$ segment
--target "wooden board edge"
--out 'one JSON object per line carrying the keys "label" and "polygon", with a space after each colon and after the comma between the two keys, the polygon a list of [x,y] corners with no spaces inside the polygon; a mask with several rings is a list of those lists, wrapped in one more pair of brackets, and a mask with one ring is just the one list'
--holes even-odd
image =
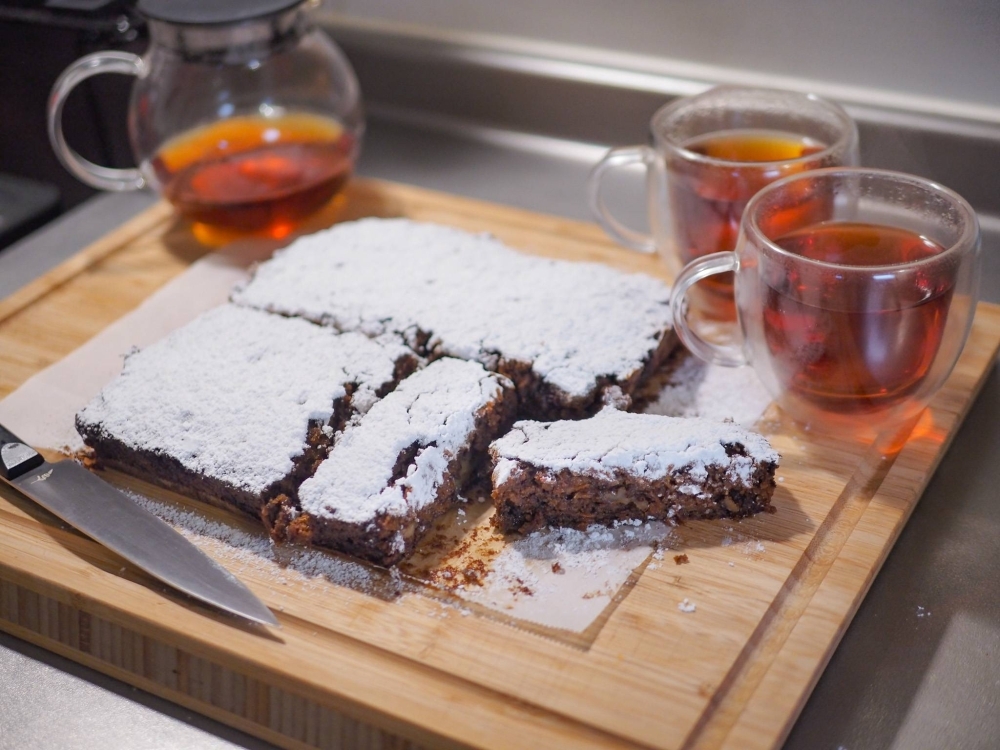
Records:
{"label": "wooden board edge", "polygon": [[[85,594],[66,590],[28,567],[14,568],[0,565],[0,629],[17,636],[25,629],[46,640],[37,644],[48,649],[54,643],[65,656],[110,674],[106,666],[121,668],[128,658],[123,644],[140,638],[151,647],[184,653],[182,660],[237,674],[266,688],[320,705],[345,719],[431,747],[499,748],[509,746],[511,735],[500,730],[517,731],[517,746],[540,750],[563,745],[584,748],[615,748],[636,750],[645,746],[582,720],[523,700],[342,634],[336,637],[353,645],[343,652],[345,670],[358,661],[358,651],[410,666],[408,681],[404,675],[404,685],[415,685],[426,678],[443,714],[436,717],[444,732],[435,728],[432,717],[413,707],[395,711],[381,700],[372,701],[370,688],[362,695],[330,690],[328,684],[302,671],[292,676],[253,656],[254,635],[247,637],[210,611],[202,633],[170,630],[171,608],[197,606],[176,601],[137,580],[137,592],[143,600],[140,614],[117,606],[120,590]],[[71,554],[81,559],[81,566],[118,569],[118,562],[96,559],[113,556],[97,544],[66,530]],[[194,711],[214,705],[194,692]],[[131,676],[145,676],[134,672],[112,675],[144,689]],[[230,646],[220,650],[214,641],[229,634]],[[161,688],[177,691],[176,673]],[[477,706],[473,712],[463,713],[462,704]],[[450,714],[451,718],[442,726],[441,718]],[[285,627],[278,635],[291,636]],[[295,627],[294,617],[286,626]]]}
{"label": "wooden board edge", "polygon": [[[778,747],[785,741],[872,585],[985,384],[1000,353],[1000,333],[994,330],[988,351],[982,358],[984,366],[977,369],[977,377],[960,412],[955,415],[955,424],[936,452],[930,466],[909,459],[908,452],[915,449],[910,443],[904,446],[851,529],[850,533],[800,617],[796,620],[781,649],[771,662],[719,747],[745,749]],[[823,644],[823,656],[809,673],[787,667],[803,651],[814,650],[817,643]],[[899,512],[895,522],[873,556],[869,553],[872,537],[885,533],[885,524],[872,519],[877,515],[884,516],[887,507]],[[864,577],[836,575],[849,567],[857,567],[858,558],[865,559],[867,573]],[[1000,306],[980,302],[984,315],[996,324],[1000,319]],[[844,598],[850,596],[850,603],[837,622],[828,617],[829,609],[841,609]],[[891,496],[901,490],[911,497],[900,510],[898,499],[892,501]],[[921,480],[914,486],[911,473],[914,465],[921,465]],[[846,579],[859,584],[849,591],[837,585]],[[817,614],[817,605],[828,614],[825,618]],[[831,600],[837,604],[825,608],[820,605]],[[774,721],[775,717],[785,717],[780,724]],[[762,727],[770,727],[770,733],[762,732]]]}
{"label": "wooden board edge", "polygon": [[[382,193],[394,194],[410,205],[447,202],[458,208],[457,214],[473,217],[492,214],[518,227],[572,237],[577,242],[589,245],[602,253],[612,252],[628,258],[631,252],[614,243],[595,223],[583,220],[566,218],[522,208],[386,180],[355,177],[347,189],[357,191],[361,199]],[[176,216],[170,204],[161,199],[121,225],[6,297],[0,300],[0,324],[92,266],[161,224],[174,220]],[[216,249],[205,247],[206,253]]]}
{"label": "wooden board edge", "polygon": [[24,309],[93,265],[126,246],[134,240],[172,217],[172,208],[162,200],[141,212],[116,229],[87,246],[47,272],[0,301],[0,323]]}
{"label": "wooden board edge", "polygon": [[[54,600],[0,578],[0,599],[21,601],[33,595],[38,599],[28,605],[20,604],[12,620],[9,612],[0,613],[0,630],[58,654],[87,667],[289,750],[322,747],[330,745],[363,748],[412,748],[435,747],[464,748],[469,746],[438,737],[397,735],[291,691],[261,681],[178,648]],[[85,643],[80,643],[81,628],[88,633]],[[226,695],[226,687],[238,694],[234,699]],[[74,628],[67,625],[74,620],[78,623]]]}

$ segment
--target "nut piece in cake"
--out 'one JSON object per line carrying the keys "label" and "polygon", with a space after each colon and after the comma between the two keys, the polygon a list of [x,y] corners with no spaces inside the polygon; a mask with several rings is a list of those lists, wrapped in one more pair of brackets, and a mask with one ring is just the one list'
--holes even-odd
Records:
{"label": "nut piece in cake", "polygon": [[353,412],[363,411],[417,365],[411,351],[397,343],[381,343],[359,334],[341,334],[300,319],[291,319],[228,304],[208,312],[158,342],[127,356],[122,373],[76,416],[77,429],[100,463],[188,495],[258,517],[266,500],[278,493],[291,492],[313,469],[333,435]]}
{"label": "nut piece in cake", "polygon": [[448,227],[399,219],[366,219],[337,225],[329,230],[303,237],[258,267],[252,280],[231,298],[239,304],[305,318],[343,330],[356,330],[371,335],[390,333],[403,337],[422,357],[446,356],[477,361],[490,370],[508,376],[516,385],[523,415],[543,419],[583,417],[600,409],[602,389],[616,385],[628,397],[675,346],[669,309],[670,287],[648,275],[624,273],[602,264],[552,260],[515,251],[487,234],[472,234]]}
{"label": "nut piece in cake", "polygon": [[623,520],[660,520],[743,516],[770,509],[770,500],[775,488],[774,475],[779,457],[764,437],[730,423],[629,413],[607,408],[588,420],[547,422],[518,421],[510,432],[489,446],[494,463],[492,496],[497,510],[493,521],[501,531],[526,533],[547,526],[566,526],[583,529],[592,524],[610,525]]}
{"label": "nut piece in cake", "polygon": [[516,411],[516,396],[509,379],[487,371],[477,363],[443,357],[402,381],[396,390],[374,405],[364,416],[348,425],[316,472],[300,486],[297,498],[279,497],[264,512],[274,536],[326,547],[383,565],[392,565],[411,554],[418,540],[435,519],[459,501],[458,493],[486,462],[488,443],[508,429]]}

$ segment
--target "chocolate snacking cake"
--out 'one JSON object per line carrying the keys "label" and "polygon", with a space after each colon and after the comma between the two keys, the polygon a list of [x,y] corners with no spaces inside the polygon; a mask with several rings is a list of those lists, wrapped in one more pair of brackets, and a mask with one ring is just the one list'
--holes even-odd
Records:
{"label": "chocolate snacking cake", "polygon": [[728,422],[628,413],[607,408],[588,420],[548,422],[517,421],[512,430],[489,447],[495,464],[493,475],[494,524],[502,531],[527,533],[547,525],[584,529],[593,524],[611,525],[615,521],[654,519],[658,520],[746,516],[769,508],[775,486],[774,475],[779,457],[764,437]]}
{"label": "chocolate snacking cake", "polygon": [[476,361],[514,381],[524,416],[543,419],[584,417],[600,408],[602,389],[616,384],[628,396],[673,348],[675,341],[670,323],[669,287],[650,276],[623,273],[602,264],[561,261],[532,256],[512,250],[493,237],[404,219],[368,219],[345,223],[298,240],[259,267],[251,281],[232,295],[234,303],[310,320],[342,330],[359,331],[371,336],[389,333],[399,335],[420,355],[431,359],[447,356]]}
{"label": "chocolate snacking cake", "polygon": [[300,319],[288,319],[229,304],[209,311],[157,343],[127,356],[122,372],[76,418],[77,429],[100,463],[194,497],[259,518],[264,502],[278,493],[290,493],[311,472],[335,434],[353,413],[363,412],[418,364],[410,351],[398,343],[379,342],[359,334],[340,334]]}
{"label": "chocolate snacking cake", "polygon": [[409,555],[432,521],[458,502],[457,494],[485,462],[488,443],[509,428],[516,410],[516,396],[511,382],[476,363],[444,357],[401,382],[397,389],[373,406],[364,416],[348,425],[314,475],[300,486],[297,497],[283,496],[272,501],[265,510],[265,519],[277,539],[305,542],[337,550],[388,567]]}

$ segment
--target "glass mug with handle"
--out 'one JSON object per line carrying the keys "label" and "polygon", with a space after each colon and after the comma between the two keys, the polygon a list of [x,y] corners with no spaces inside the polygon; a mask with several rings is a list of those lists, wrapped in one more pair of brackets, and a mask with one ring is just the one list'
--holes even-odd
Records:
{"label": "glass mug with handle", "polygon": [[[927,179],[896,172],[859,168],[830,168],[784,178],[761,190],[746,206],[735,251],[711,254],[688,264],[676,280],[672,302],[675,329],[687,348],[707,362],[730,366],[750,364],[787,413],[798,420],[862,435],[919,413],[950,374],[968,337],[978,297],[980,237],[976,213],[960,195]],[[721,345],[703,340],[688,324],[686,298],[693,284],[720,273],[732,273],[742,346]]]}
{"label": "glass mug with handle", "polygon": [[[55,152],[64,166],[82,181],[104,190],[131,190],[149,186],[162,193],[180,213],[200,225],[283,236],[299,220],[321,207],[346,183],[359,152],[364,123],[359,86],[351,66],[341,52],[313,22],[311,0],[216,0],[212,2],[140,0],[136,8],[147,19],[152,43],[143,57],[115,50],[87,55],[67,68],[54,85],[48,108],[48,132]],[[90,163],[68,146],[62,130],[62,110],[69,92],[81,81],[103,72],[136,76],[128,108],[128,133],[138,168],[114,169]]]}
{"label": "glass mug with handle", "polygon": [[[611,149],[593,169],[588,179],[588,198],[593,215],[611,237],[627,248],[649,253],[659,252],[673,273],[694,258],[734,248],[745,204],[764,186],[789,175],[824,167],[858,164],[858,138],[855,123],[842,108],[815,95],[768,89],[720,86],[693,97],[677,99],[658,110],[650,120],[653,144]],[[624,226],[608,209],[603,197],[602,182],[609,171],[638,163],[646,168],[646,192],[650,235]],[[732,277],[716,277],[703,286],[709,293],[704,301],[705,312],[732,310]]]}

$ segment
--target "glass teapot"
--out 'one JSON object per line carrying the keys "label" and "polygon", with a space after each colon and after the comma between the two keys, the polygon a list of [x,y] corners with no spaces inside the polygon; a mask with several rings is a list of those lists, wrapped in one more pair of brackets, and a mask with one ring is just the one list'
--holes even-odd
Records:
{"label": "glass teapot", "polygon": [[[310,11],[318,2],[307,0],[140,0],[136,8],[148,21],[151,45],[143,57],[115,50],[86,55],[66,69],[54,85],[48,112],[48,132],[55,152],[64,166],[82,181],[104,190],[131,190],[149,186],[160,192],[184,216],[211,226],[242,231],[267,231],[279,237],[299,220],[324,205],[348,180],[359,152],[364,125],[359,85],[350,64],[329,38],[315,26]],[[136,75],[128,111],[128,132],[138,168],[114,169],[92,164],[67,146],[61,124],[63,105],[74,85],[100,72]]]}

